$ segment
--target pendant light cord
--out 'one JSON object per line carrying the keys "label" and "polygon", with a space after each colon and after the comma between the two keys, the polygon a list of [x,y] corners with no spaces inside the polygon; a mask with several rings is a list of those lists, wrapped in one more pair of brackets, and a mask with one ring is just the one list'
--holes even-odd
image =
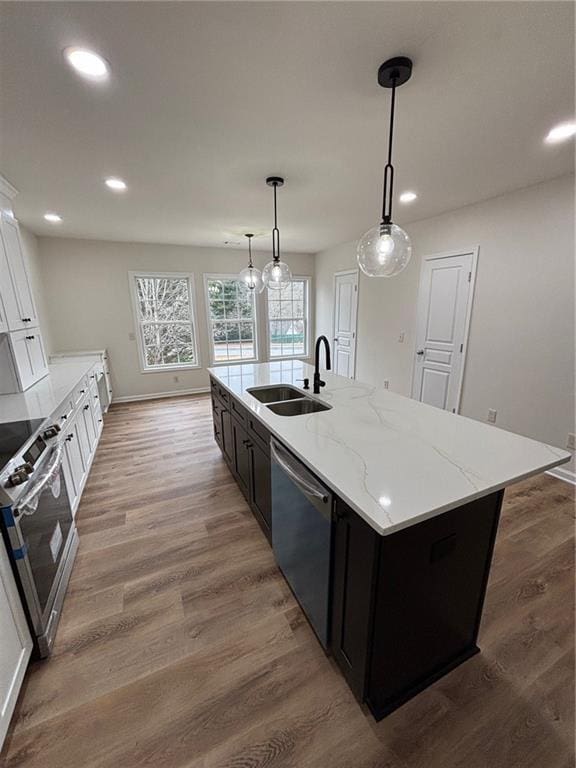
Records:
{"label": "pendant light cord", "polygon": [[382,207],[382,224],[391,224],[393,192],[394,170],[392,162],[393,133],[395,110],[395,100],[397,73],[392,75],[393,84],[392,88],[389,132],[388,151],[388,157],[384,172],[383,206]]}
{"label": "pendant light cord", "polygon": [[277,224],[277,185],[276,181],[273,185],[274,193],[274,227],[272,231],[273,262],[278,263],[280,260],[280,235],[279,230]]}

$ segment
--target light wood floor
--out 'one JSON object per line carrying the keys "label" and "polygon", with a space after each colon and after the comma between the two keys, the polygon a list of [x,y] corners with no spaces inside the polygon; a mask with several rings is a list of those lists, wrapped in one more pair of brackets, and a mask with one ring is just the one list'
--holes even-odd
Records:
{"label": "light wood floor", "polygon": [[112,407],[77,518],[82,542],[51,661],[32,665],[0,763],[15,768],[330,768],[573,768],[573,753],[573,550],[574,508],[571,487],[544,475],[507,492],[480,639],[482,652],[377,725],[355,701],[332,661],[326,658],[274,564],[272,553],[213,443],[209,399],[186,397]]}

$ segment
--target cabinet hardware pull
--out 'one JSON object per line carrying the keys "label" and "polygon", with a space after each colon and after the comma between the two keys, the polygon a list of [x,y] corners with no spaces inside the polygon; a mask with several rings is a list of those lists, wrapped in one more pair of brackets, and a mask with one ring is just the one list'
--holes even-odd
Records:
{"label": "cabinet hardware pull", "polygon": [[67,419],[67,415],[65,414],[60,417],[62,420],[66,420]]}
{"label": "cabinet hardware pull", "polygon": [[87,403],[84,407],[84,410],[88,410],[90,406]]}
{"label": "cabinet hardware pull", "polygon": [[101,423],[102,423],[103,420],[102,419],[98,419],[98,422]]}
{"label": "cabinet hardware pull", "polygon": [[75,434],[69,434],[68,436],[67,434],[66,441],[71,441],[73,439],[74,435]]}
{"label": "cabinet hardware pull", "polygon": [[21,318],[23,322],[31,322],[31,318]]}
{"label": "cabinet hardware pull", "polygon": [[86,393],[85,392],[85,391],[86,390],[82,389],[78,391],[82,394]]}
{"label": "cabinet hardware pull", "polygon": [[98,395],[94,395],[94,399],[98,399]]}
{"label": "cabinet hardware pull", "polygon": [[89,377],[92,379],[96,378],[95,377],[95,375],[93,374]]}
{"label": "cabinet hardware pull", "polygon": [[32,340],[36,337],[33,335],[29,335],[31,336],[26,336],[25,339],[28,340]]}

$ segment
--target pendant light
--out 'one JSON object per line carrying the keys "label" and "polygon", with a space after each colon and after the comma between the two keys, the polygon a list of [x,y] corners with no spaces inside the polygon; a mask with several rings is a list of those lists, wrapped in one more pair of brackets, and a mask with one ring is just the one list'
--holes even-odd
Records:
{"label": "pendant light", "polygon": [[272,231],[272,241],[273,259],[264,268],[262,274],[262,279],[265,286],[271,289],[280,289],[286,287],[292,278],[291,272],[289,266],[280,260],[280,235],[277,223],[277,187],[284,185],[284,179],[280,177],[272,176],[266,179],[267,185],[272,186],[274,190],[274,227]]}
{"label": "pendant light", "polygon": [[394,169],[392,163],[392,151],[396,88],[409,81],[412,71],[412,61],[405,57],[395,57],[382,64],[378,71],[378,82],[382,87],[392,89],[388,149],[388,157],[384,172],[384,182],[382,212],[382,220],[379,224],[366,232],[359,241],[357,248],[357,258],[359,266],[365,274],[371,277],[391,277],[400,273],[410,261],[412,249],[410,239],[404,230],[392,222],[392,210]]}
{"label": "pendant light", "polygon": [[262,274],[260,270],[253,266],[251,246],[251,239],[255,236],[251,233],[246,233],[245,236],[248,240],[249,261],[248,266],[241,270],[239,277],[251,291],[258,293],[262,292],[264,285],[262,279]]}

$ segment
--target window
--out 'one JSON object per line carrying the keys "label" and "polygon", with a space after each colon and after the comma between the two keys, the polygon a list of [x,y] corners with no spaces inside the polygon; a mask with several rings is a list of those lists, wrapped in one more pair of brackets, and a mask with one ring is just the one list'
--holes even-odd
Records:
{"label": "window", "polygon": [[236,276],[207,275],[205,279],[209,322],[209,329],[213,363],[253,361],[257,359],[255,296],[243,281],[238,280]]}
{"label": "window", "polygon": [[198,367],[199,363],[197,351],[193,305],[192,276],[178,273],[158,274],[131,273],[132,291],[135,316],[138,329],[138,342],[142,367],[143,371],[161,370],[175,368]]}
{"label": "window", "polygon": [[267,289],[269,355],[270,359],[283,357],[308,356],[308,329],[309,325],[308,310],[308,286],[309,280],[305,278],[294,278],[287,287],[280,289]]}

